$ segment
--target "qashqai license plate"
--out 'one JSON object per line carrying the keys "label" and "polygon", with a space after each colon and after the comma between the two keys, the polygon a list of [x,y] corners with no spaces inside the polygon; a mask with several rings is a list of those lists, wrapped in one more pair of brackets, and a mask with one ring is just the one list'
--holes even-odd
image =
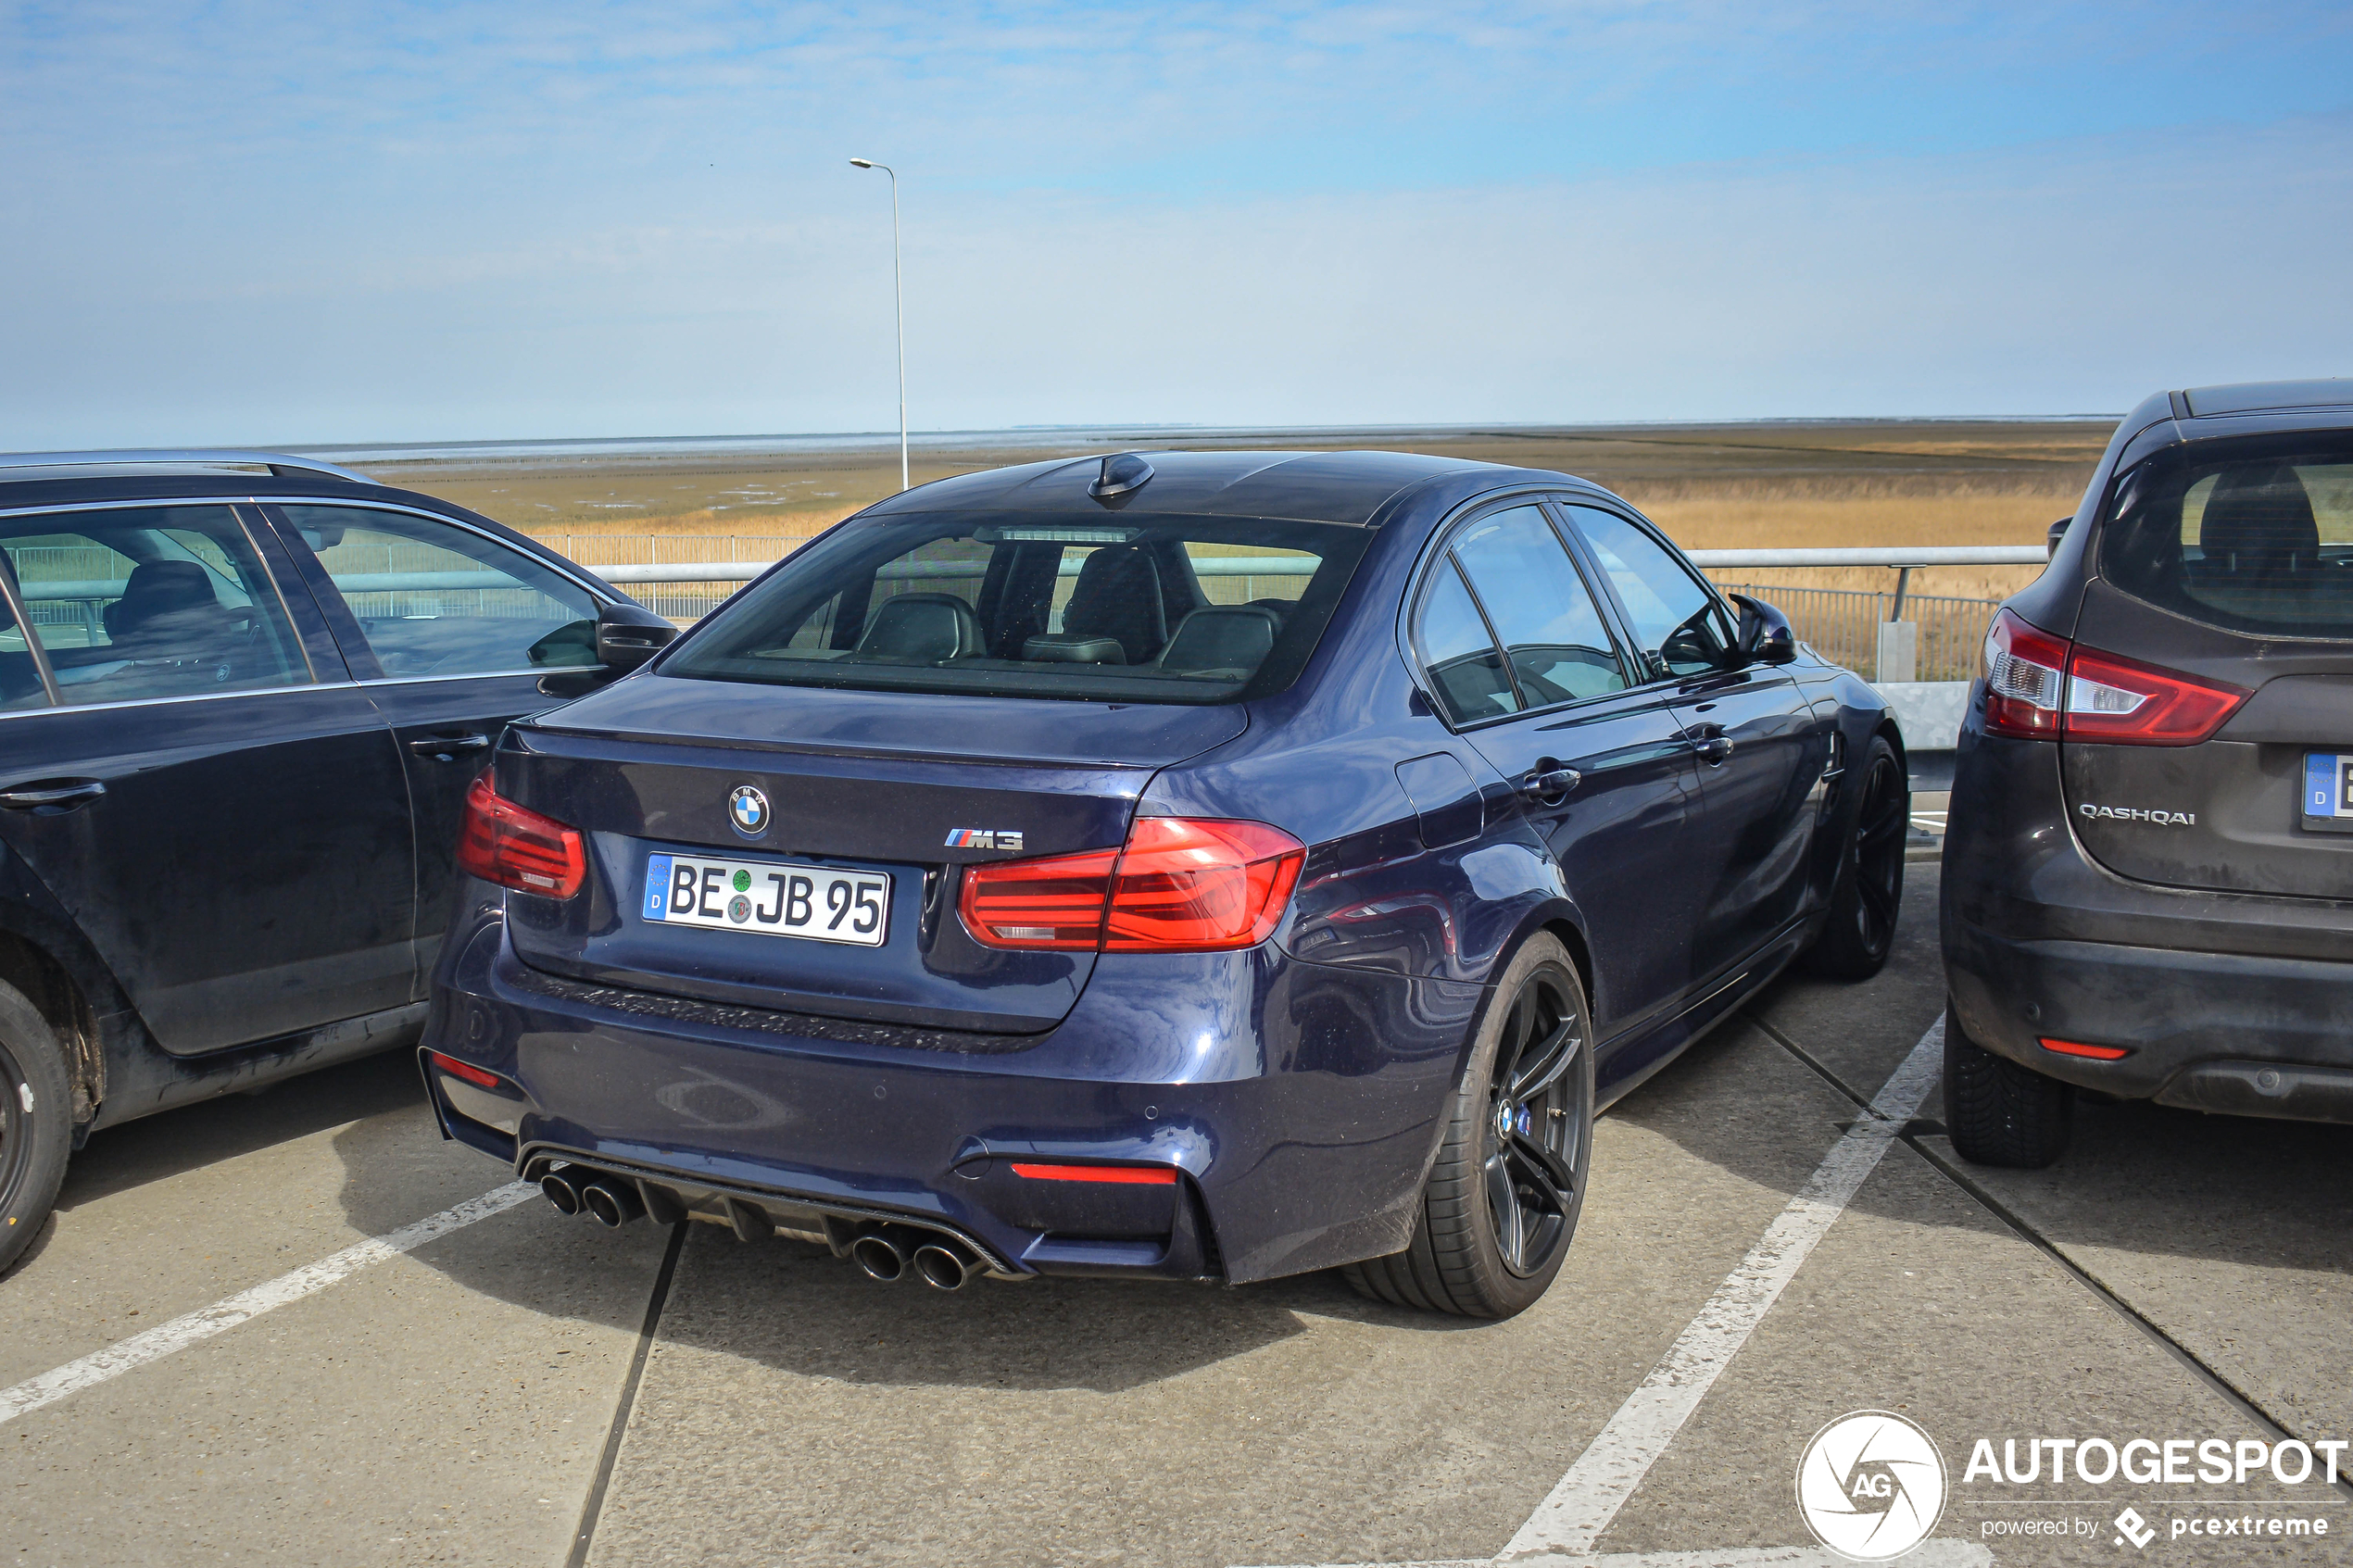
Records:
{"label": "qashqai license plate", "polygon": [[2301,823],[2308,830],[2353,834],[2353,754],[2306,754]]}
{"label": "qashqai license plate", "polygon": [[648,922],[867,946],[883,946],[887,933],[890,878],[880,873],[846,872],[811,865],[654,853],[648,858],[642,914]]}

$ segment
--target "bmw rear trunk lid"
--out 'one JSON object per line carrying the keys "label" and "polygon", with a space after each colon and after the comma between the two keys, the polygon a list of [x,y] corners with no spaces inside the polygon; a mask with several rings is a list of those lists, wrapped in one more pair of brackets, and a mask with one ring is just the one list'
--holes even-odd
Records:
{"label": "bmw rear trunk lid", "polygon": [[[581,831],[589,860],[587,885],[570,900],[510,895],[507,925],[515,953],[533,968],[577,981],[780,1010],[937,1029],[1030,1034],[1051,1028],[1069,1011],[1094,966],[1092,952],[985,949],[967,935],[955,909],[960,869],[967,864],[1118,846],[1152,773],[1240,734],[1247,721],[1243,707],[1073,702],[740,684],[642,674],[511,730],[496,766],[498,793]],[[795,915],[809,935],[781,935]],[[881,929],[861,940],[862,920]]]}

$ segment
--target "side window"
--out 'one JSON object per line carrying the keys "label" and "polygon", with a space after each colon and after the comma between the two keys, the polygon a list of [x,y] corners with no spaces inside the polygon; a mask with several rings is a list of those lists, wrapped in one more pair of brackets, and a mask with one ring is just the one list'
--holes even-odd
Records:
{"label": "side window", "polygon": [[[194,696],[308,684],[313,678],[281,599],[232,508],[224,506],[184,506],[49,514],[11,519],[0,542],[18,581],[31,627],[51,666],[61,703],[81,704]],[[0,637],[0,693],[21,694],[11,655],[23,645],[21,630]]]}
{"label": "side window", "polygon": [[1541,708],[1623,689],[1628,684],[1614,644],[1585,585],[1554,528],[1539,507],[1520,506],[1477,520],[1454,538],[1453,552],[1504,648],[1526,707]]}
{"label": "side window", "polygon": [[1694,675],[1720,669],[1734,642],[1733,628],[1717,598],[1657,542],[1629,521],[1610,512],[1575,506],[1567,509],[1617,591],[1639,645],[1635,654],[1647,680]]}
{"label": "side window", "polygon": [[1450,718],[1458,724],[1519,711],[1520,703],[1488,627],[1451,558],[1446,558],[1433,574],[1421,608],[1416,636],[1428,673]]}
{"label": "side window", "polygon": [[395,678],[522,672],[595,663],[596,601],[587,591],[524,553],[451,523],[410,514],[367,508],[289,505],[283,509],[341,592],[387,675]]}
{"label": "side window", "polygon": [[48,707],[49,698],[26,634],[11,610],[0,602],[0,711]]}

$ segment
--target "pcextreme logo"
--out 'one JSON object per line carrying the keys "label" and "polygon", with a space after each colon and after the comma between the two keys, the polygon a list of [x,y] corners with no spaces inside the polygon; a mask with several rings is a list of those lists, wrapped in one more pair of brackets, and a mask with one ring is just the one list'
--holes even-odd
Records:
{"label": "pcextreme logo", "polygon": [[1822,1544],[1841,1555],[1858,1562],[1882,1562],[1904,1554],[1927,1537],[1942,1514],[1947,1492],[1947,1474],[1940,1450],[1923,1428],[1903,1417],[1884,1411],[1860,1411],[1840,1417],[1818,1431],[1806,1448],[1795,1476],[1797,1504],[1809,1528]]}

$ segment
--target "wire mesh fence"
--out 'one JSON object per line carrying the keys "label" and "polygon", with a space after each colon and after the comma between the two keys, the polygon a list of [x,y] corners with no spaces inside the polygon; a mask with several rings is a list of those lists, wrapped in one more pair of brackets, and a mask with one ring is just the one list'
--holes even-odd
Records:
{"label": "wire mesh fence", "polygon": [[[1878,630],[1894,608],[1893,593],[1722,582],[1718,585],[1728,593],[1743,593],[1768,602],[1787,615],[1798,638],[1831,659],[1869,678],[1877,679]],[[1915,680],[1925,682],[1969,680],[1976,675],[1985,634],[2001,602],[1997,600],[1906,594],[1903,603],[1904,618],[1919,626]]]}

